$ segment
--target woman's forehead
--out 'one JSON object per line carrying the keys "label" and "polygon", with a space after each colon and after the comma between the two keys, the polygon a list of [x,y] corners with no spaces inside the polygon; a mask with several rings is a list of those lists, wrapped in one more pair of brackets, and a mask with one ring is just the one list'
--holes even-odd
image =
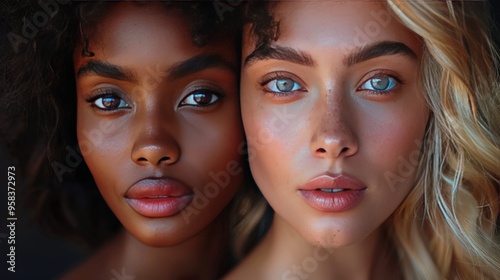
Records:
{"label": "woman's forehead", "polygon": [[[302,51],[327,50],[340,50],[344,52],[350,52],[359,48],[379,42],[387,41],[392,42],[400,42],[408,46],[416,54],[421,53],[421,41],[419,37],[403,25],[386,4],[385,1],[356,1],[352,2],[338,1],[292,1],[277,3],[271,10],[275,20],[279,23],[279,35],[276,41],[270,43],[283,46],[289,46]],[[251,34],[247,25],[244,34],[244,55],[251,52],[255,45],[255,34]]]}
{"label": "woman's forehead", "polygon": [[389,9],[384,2],[297,2],[280,3],[276,8],[275,17],[280,23],[280,35],[279,40],[288,40],[300,36],[302,41],[313,40],[318,41],[322,41],[329,44],[333,43],[340,44],[358,44],[365,40],[382,40],[388,37],[401,37],[407,34],[408,30],[402,25],[398,21]]}

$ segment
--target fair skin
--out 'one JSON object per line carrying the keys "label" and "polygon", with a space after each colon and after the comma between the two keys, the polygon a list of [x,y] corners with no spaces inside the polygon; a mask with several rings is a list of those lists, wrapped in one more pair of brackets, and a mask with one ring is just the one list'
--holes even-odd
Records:
{"label": "fair skin", "polygon": [[241,155],[238,151],[243,135],[239,113],[237,85],[237,56],[232,38],[223,39],[217,38],[201,48],[193,45],[189,24],[179,10],[166,7],[160,3],[119,3],[111,5],[90,39],[88,48],[94,56],[82,56],[82,43],[75,51],[74,60],[77,94],[77,136],[82,154],[104,199],[126,229],[87,262],[68,275],[67,279],[111,279],[123,273],[142,279],[214,279],[221,269],[226,238],[221,212],[235,194],[242,182]]}
{"label": "fair skin", "polygon": [[[401,279],[396,256],[385,237],[385,222],[403,200],[412,187],[416,166],[411,166],[409,171],[401,169],[402,162],[419,154],[419,143],[423,138],[429,113],[418,78],[422,47],[419,39],[392,16],[383,2],[293,2],[279,2],[272,11],[275,19],[280,21],[280,35],[268,48],[255,50],[255,40],[247,27],[244,38],[241,92],[242,116],[249,145],[251,170],[257,185],[275,212],[274,220],[268,233],[253,251],[226,279]],[[394,181],[388,174],[398,176]]]}

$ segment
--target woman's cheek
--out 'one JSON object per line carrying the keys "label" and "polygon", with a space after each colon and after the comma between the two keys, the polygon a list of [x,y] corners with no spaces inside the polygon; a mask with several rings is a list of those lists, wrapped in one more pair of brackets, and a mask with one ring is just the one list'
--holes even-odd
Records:
{"label": "woman's cheek", "polygon": [[423,122],[417,118],[398,117],[399,121],[385,124],[377,131],[372,134],[374,139],[378,139],[376,147],[373,151],[376,164],[371,164],[375,167],[379,169],[380,183],[387,185],[389,189],[393,192],[401,188],[405,188],[413,182],[415,177],[420,157],[425,126],[422,125]]}

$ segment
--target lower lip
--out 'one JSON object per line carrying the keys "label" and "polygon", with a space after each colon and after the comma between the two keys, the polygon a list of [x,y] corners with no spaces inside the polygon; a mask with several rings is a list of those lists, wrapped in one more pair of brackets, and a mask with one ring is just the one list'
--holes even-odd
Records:
{"label": "lower lip", "polygon": [[129,204],[135,211],[141,215],[152,218],[167,217],[172,216],[178,213],[186,207],[193,199],[193,195],[185,195],[177,197],[153,198],[148,198],[132,199],[128,198],[127,200]]}
{"label": "lower lip", "polygon": [[309,205],[318,210],[324,212],[341,212],[346,211],[352,208],[358,204],[361,200],[363,196],[365,189],[359,189],[357,190],[348,190],[340,192],[335,193],[331,193],[323,192],[319,190],[300,190],[301,194]]}

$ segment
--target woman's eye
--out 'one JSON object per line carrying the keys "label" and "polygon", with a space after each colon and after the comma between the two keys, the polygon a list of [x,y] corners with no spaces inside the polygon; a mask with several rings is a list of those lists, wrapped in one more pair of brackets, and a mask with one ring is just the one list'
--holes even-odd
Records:
{"label": "woman's eye", "polygon": [[280,78],[278,79],[274,79],[268,82],[264,85],[267,90],[271,92],[280,93],[288,93],[300,90],[302,90],[302,88],[300,84],[289,78]]}
{"label": "woman's eye", "polygon": [[389,91],[396,87],[398,83],[395,78],[389,77],[375,77],[368,80],[361,85],[360,89],[365,90],[367,90],[379,92],[384,92]]}
{"label": "woman's eye", "polygon": [[187,106],[185,105],[192,106],[205,107],[213,104],[219,100],[219,94],[209,90],[206,90],[202,91],[197,91],[190,94],[183,99],[180,105],[181,106]]}
{"label": "woman's eye", "polygon": [[104,96],[96,98],[93,102],[93,104],[100,109],[110,111],[119,109],[124,108],[128,108],[129,106],[124,100],[119,97],[115,96]]}

